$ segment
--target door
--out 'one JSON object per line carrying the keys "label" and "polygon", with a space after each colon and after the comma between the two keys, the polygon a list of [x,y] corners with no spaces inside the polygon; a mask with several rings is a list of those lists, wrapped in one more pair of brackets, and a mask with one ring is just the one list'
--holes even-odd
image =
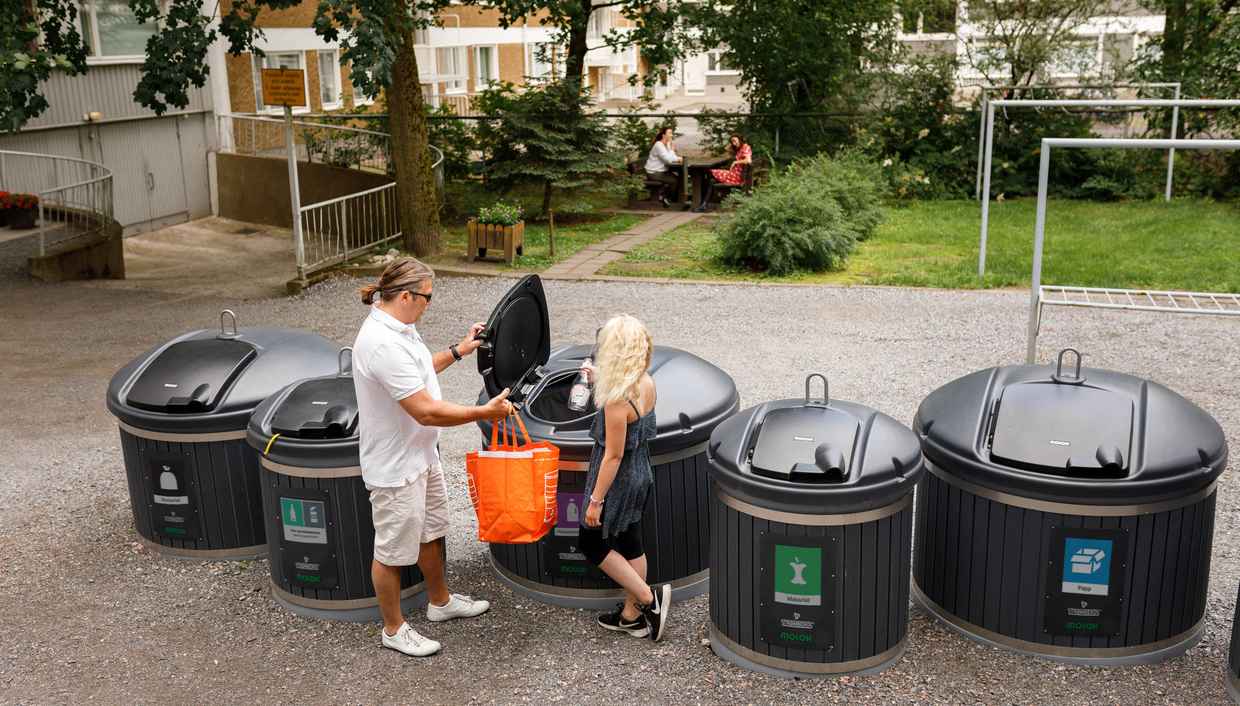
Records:
{"label": "door", "polygon": [[185,221],[188,215],[188,203],[179,132],[180,118],[174,117],[141,121],[141,133],[144,145],[144,173],[143,178],[148,200],[148,229],[156,229],[168,224]]}

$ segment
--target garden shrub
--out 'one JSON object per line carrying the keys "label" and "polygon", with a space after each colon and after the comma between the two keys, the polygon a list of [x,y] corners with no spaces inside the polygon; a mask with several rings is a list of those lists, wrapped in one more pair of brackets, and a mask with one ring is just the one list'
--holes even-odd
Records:
{"label": "garden shrub", "polygon": [[836,157],[819,155],[772,174],[768,181],[750,195],[737,192],[728,198],[726,206],[733,209],[718,225],[719,260],[727,266],[742,267],[780,277],[798,270],[819,271],[842,268],[858,242],[869,237],[882,219],[882,186],[878,168],[854,152]]}

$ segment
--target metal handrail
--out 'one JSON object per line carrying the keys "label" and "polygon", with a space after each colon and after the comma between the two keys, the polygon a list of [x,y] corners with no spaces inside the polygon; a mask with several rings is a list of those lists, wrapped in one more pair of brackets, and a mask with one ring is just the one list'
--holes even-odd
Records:
{"label": "metal handrail", "polygon": [[[58,220],[61,224],[59,229],[69,233],[77,231],[71,238],[81,237],[101,230],[112,217],[113,209],[111,189],[113,174],[110,169],[99,163],[80,158],[12,150],[0,150],[0,176],[2,176],[9,158],[41,160],[55,165],[60,164],[74,165],[79,168],[83,167],[96,176],[66,184],[58,184],[43,188],[35,186],[28,189],[38,195],[39,256],[45,256],[48,232],[58,229],[47,227],[46,208],[50,205],[58,208],[62,215]],[[53,180],[59,180],[60,168],[53,167]],[[84,197],[74,190],[89,189],[90,193]]]}
{"label": "metal handrail", "polygon": [[299,207],[302,212],[316,208],[327,206],[353,198],[364,196],[380,191],[391,188],[394,184],[388,183],[376,187],[309,204]]}
{"label": "metal handrail", "polygon": [[[294,120],[292,124],[300,127],[354,133],[390,139],[390,133],[354,127]],[[222,118],[260,122],[284,126],[284,120],[280,119],[256,115],[235,113],[218,116]],[[427,146],[438,155],[431,165],[432,169],[438,168],[444,161],[445,155],[441,149],[434,145]]]}

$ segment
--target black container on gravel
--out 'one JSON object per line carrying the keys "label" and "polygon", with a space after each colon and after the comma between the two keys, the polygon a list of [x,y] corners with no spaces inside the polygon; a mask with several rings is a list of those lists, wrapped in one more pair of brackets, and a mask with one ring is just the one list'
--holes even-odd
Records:
{"label": "black container on gravel", "polygon": [[[743,410],[715,428],[709,443],[711,551],[710,568],[711,648],[723,659],[754,670],[786,676],[824,676],[882,670],[899,659],[906,645],[914,490],[925,468],[915,434],[896,420],[861,404],[829,399],[824,375],[807,377],[805,398],[772,401]],[[816,377],[823,383],[823,398],[811,397],[811,384]]]}
{"label": "black container on gravel", "polygon": [[[534,274],[520,280],[499,303],[488,319],[484,345],[478,350],[478,366],[485,382],[478,401],[483,402],[508,387],[532,439],[550,441],[561,449],[557,525],[541,542],[525,545],[490,545],[492,564],[499,576],[514,590],[542,602],[573,607],[609,607],[623,598],[623,591],[583,557],[577,544],[577,531],[587,506],[586,471],[593,443],[588,435],[596,413],[592,403],[582,413],[568,409],[568,396],[583,360],[591,354],[592,346],[580,345],[551,349],[549,316],[541,280]],[[707,590],[708,542],[706,444],[712,430],[740,406],[734,381],[724,371],[683,350],[656,345],[649,370],[657,385],[656,415],[658,431],[650,446],[655,484],[642,519],[649,583],[671,582],[677,601]],[[481,422],[483,444],[490,443],[491,423]]]}
{"label": "black container on gravel", "polygon": [[[262,503],[269,546],[272,595],[277,601],[298,615],[334,620],[371,621],[380,617],[371,574],[374,540],[371,507],[359,463],[358,407],[351,371],[343,364],[350,349],[341,349],[338,374],[299,380],[271,396],[256,409],[248,425],[247,442],[259,455],[262,483]],[[426,602],[422,576],[415,565],[401,569],[402,607],[407,611]]]}
{"label": "black container on gravel", "polygon": [[[265,555],[267,550],[262,511],[258,456],[245,441],[248,419],[260,402],[297,378],[330,374],[336,370],[336,345],[321,336],[298,330],[259,328],[237,330],[235,314],[222,312],[220,329],[192,331],[148,351],[126,365],[110,380],[106,407],[118,420],[135,526],[143,542],[160,554],[200,559],[239,559]],[[225,317],[232,316],[232,331],[225,330]]]}
{"label": "black container on gravel", "polygon": [[[1229,455],[1221,427],[1209,414],[1162,385],[1130,375],[1082,367],[1080,354],[1070,349],[1061,352],[1056,366],[1018,365],[987,369],[962,377],[936,390],[921,404],[914,422],[929,469],[918,493],[913,597],[943,622],[972,639],[1011,650],[1067,662],[1108,665],[1155,662],[1184,652],[1199,639],[1204,625],[1218,479]],[[1069,355],[1075,356],[1075,373],[1063,367]]]}
{"label": "black container on gravel", "polygon": [[1228,659],[1225,678],[1226,688],[1234,703],[1240,704],[1240,596],[1238,596],[1233,619]]}

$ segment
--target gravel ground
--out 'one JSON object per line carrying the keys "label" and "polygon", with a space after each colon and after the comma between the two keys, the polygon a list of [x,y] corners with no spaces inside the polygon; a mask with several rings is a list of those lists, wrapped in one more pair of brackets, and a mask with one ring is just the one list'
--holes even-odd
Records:
{"label": "gravel ground", "polygon": [[[907,656],[879,676],[793,681],[751,673],[723,663],[704,646],[708,617],[706,597],[676,604],[668,636],[661,645],[599,634],[589,613],[532,604],[506,590],[490,573],[465,494],[463,454],[480,440],[471,428],[448,430],[442,438],[452,495],[451,578],[454,589],[493,601],[489,615],[463,623],[432,625],[416,615],[413,624],[446,644],[440,656],[418,661],[378,648],[378,625],[338,624],[295,617],[277,606],[268,595],[266,563],[206,563],[158,558],[136,545],[115,424],[103,409],[110,374],[137,353],[189,328],[212,326],[221,306],[236,308],[244,325],[302,326],[348,344],[365,312],[354,296],[355,281],[333,281],[293,299],[238,301],[225,297],[142,291],[114,282],[44,286],[8,279],[0,283],[1,355],[5,361],[0,396],[0,558],[0,702],[230,702],[239,701],[591,703],[638,702],[861,703],[1224,703],[1223,673],[1240,564],[1236,481],[1229,472],[1221,481],[1206,635],[1186,656],[1158,665],[1105,670],[1061,665],[987,648],[959,638],[913,609]],[[745,404],[800,394],[806,372],[827,372],[833,397],[862,401],[909,423],[920,400],[935,387],[977,368],[1023,360],[1027,293],[994,292],[550,282],[547,286],[557,342],[586,341],[606,315],[624,310],[645,318],[658,342],[694,351],[733,374]],[[1123,370],[1168,384],[1218,417],[1234,449],[1240,449],[1240,323],[1218,319],[1065,310],[1049,309],[1039,352],[1044,360],[1065,344],[1081,348],[1089,365]],[[471,321],[483,319],[512,280],[445,279],[441,281],[422,333],[437,346],[456,340]],[[447,399],[472,401],[481,382],[468,363],[441,376]]]}

